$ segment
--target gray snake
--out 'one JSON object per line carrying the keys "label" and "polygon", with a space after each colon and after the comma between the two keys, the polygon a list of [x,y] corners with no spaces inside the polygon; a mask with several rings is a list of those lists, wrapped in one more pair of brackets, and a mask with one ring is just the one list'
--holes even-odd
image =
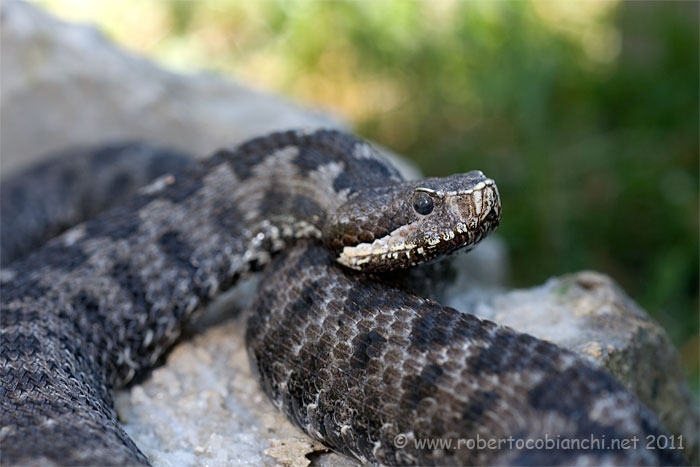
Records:
{"label": "gray snake", "polygon": [[[265,269],[265,276],[249,320],[246,338],[252,368],[272,402],[306,433],[335,450],[370,464],[665,464],[682,462],[675,451],[620,448],[579,449],[526,447],[517,441],[555,439],[586,440],[597,436],[608,443],[663,433],[655,416],[608,374],[554,345],[440,305],[417,295],[391,269],[411,266],[473,245],[499,225],[501,204],[494,183],[479,172],[407,182],[366,143],[334,130],[278,132],[220,152],[193,168],[159,178],[125,202],[69,230],[3,270],[0,354],[1,416],[0,444],[2,464],[148,464],[147,459],[119,426],[112,403],[112,389],[126,385],[155,365],[205,305],[249,271]],[[418,440],[476,440],[514,441],[497,449],[420,447]]]}

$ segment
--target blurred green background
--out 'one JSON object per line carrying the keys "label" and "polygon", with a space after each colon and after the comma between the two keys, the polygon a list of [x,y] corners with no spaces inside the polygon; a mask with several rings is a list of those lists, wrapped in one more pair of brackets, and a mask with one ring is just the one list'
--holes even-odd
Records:
{"label": "blurred green background", "polygon": [[540,1],[527,2],[393,1],[183,1],[113,0],[91,1],[46,0],[38,2],[60,17],[97,23],[113,40],[181,71],[208,70],[229,75],[254,87],[280,93],[344,116],[355,131],[413,159],[427,175],[442,175],[479,168],[498,181],[504,205],[504,221],[499,231],[509,247],[513,286],[533,286],[551,276],[589,268],[610,274],[666,328],[679,349],[695,392],[698,388],[699,341],[698,328],[698,197],[699,97],[698,2]]}

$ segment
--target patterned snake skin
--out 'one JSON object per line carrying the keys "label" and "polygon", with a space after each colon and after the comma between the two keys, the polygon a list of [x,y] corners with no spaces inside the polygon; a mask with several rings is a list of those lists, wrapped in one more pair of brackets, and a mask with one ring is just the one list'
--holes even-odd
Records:
{"label": "patterned snake skin", "polygon": [[[655,416],[611,377],[566,350],[414,295],[387,269],[409,266],[476,243],[500,223],[500,203],[494,183],[479,172],[407,183],[365,143],[333,130],[274,133],[221,152],[186,172],[161,177],[122,204],[70,230],[2,270],[2,301],[0,353],[0,453],[3,464],[148,464],[148,460],[118,425],[111,394],[157,364],[198,311],[245,273],[267,266],[246,334],[251,365],[272,402],[309,435],[337,451],[367,463],[396,464],[665,464],[682,462],[672,450],[645,450],[644,436],[663,433]],[[607,444],[587,448],[543,447],[530,442],[548,439],[583,441],[595,438]],[[467,441],[512,440],[499,448],[469,447]],[[438,439],[455,443],[451,446],[420,446],[419,441]],[[636,438],[636,449],[615,448],[614,442]]]}

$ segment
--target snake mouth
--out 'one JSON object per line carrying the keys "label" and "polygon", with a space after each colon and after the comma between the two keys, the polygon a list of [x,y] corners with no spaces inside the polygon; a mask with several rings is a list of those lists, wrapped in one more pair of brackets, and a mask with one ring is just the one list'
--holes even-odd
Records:
{"label": "snake mouth", "polygon": [[[457,232],[452,230],[439,233],[431,232],[423,237],[420,242],[409,240],[397,240],[392,236],[396,231],[371,243],[363,243],[353,246],[345,246],[335,260],[342,265],[355,270],[369,272],[385,272],[412,267],[451,253],[462,248],[470,248],[485,236],[485,233],[472,231]],[[397,230],[406,229],[406,225]]]}
{"label": "snake mouth", "polygon": [[[411,263],[411,254],[418,246],[411,238],[411,225],[404,225],[385,236],[379,238],[370,243],[361,243],[350,246],[344,246],[336,260],[341,264],[354,270],[388,270],[401,268],[403,263],[407,263],[404,267],[416,264],[420,261]],[[367,266],[371,263],[380,263],[378,262],[389,263],[382,267]],[[418,260],[417,255],[413,259]]]}

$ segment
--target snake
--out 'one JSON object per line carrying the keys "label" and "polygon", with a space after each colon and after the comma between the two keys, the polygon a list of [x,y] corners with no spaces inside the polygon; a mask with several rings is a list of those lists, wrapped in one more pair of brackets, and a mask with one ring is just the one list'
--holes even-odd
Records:
{"label": "snake", "polygon": [[[338,453],[375,465],[521,465],[682,464],[677,451],[644,447],[645,437],[665,434],[657,417],[609,374],[569,351],[501,325],[444,306],[418,294],[402,276],[404,270],[474,246],[501,223],[501,202],[495,182],[478,170],[435,179],[407,180],[367,142],[333,128],[278,131],[220,151],[197,164],[137,150],[112,149],[56,163],[87,168],[116,165],[122,169],[84,189],[74,188],[66,202],[88,205],[97,198],[119,198],[117,205],[96,214],[89,208],[58,209],[60,196],[47,193],[63,182],[79,183],[75,170],[62,170],[57,183],[48,182],[51,164],[32,173],[40,201],[27,213],[3,205],[3,251],[0,359],[0,456],[3,465],[149,465],[149,461],[120,426],[113,404],[113,391],[147,376],[209,303],[250,272],[265,274],[249,315],[245,338],[252,371],[271,402],[308,435]],[[133,182],[124,170],[145,165],[156,179],[128,197],[116,193]],[[3,200],[32,198],[21,183],[3,186]],[[77,224],[33,249],[28,245],[55,233],[58,222]],[[119,152],[132,154],[126,162],[109,162]]]}

